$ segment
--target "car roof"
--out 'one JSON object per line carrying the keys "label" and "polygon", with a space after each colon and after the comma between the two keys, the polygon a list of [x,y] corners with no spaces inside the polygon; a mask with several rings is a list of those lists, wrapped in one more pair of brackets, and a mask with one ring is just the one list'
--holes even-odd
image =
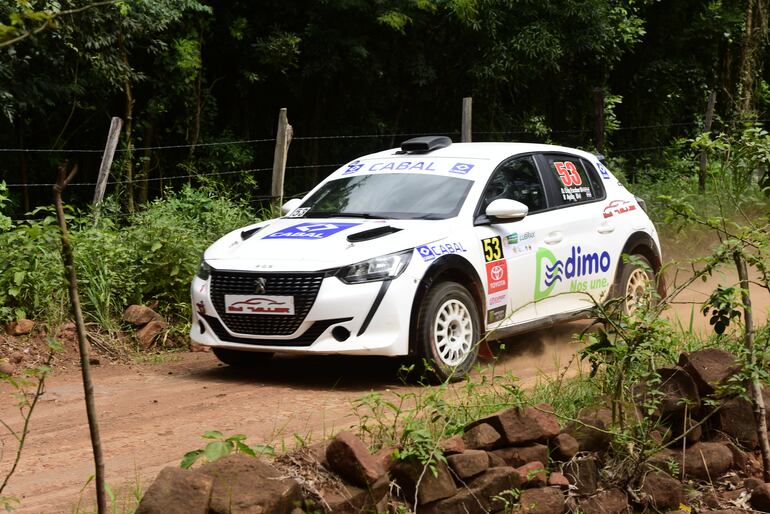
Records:
{"label": "car roof", "polygon": [[572,148],[554,145],[531,143],[476,142],[472,143],[454,143],[446,147],[423,153],[403,153],[399,147],[367,155],[359,158],[361,159],[409,157],[428,157],[455,158],[459,159],[466,158],[482,159],[497,162],[513,155],[532,152],[567,152],[575,154],[590,160],[596,160],[596,156],[588,152]]}

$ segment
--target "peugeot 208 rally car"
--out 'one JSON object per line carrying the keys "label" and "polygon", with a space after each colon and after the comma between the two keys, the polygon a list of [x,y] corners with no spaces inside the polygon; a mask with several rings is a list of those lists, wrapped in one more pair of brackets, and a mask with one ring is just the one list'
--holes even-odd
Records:
{"label": "peugeot 208 rally car", "polygon": [[[429,364],[438,378],[461,378],[476,361],[479,340],[486,334],[499,338],[584,315],[593,298],[623,297],[629,310],[662,264],[656,229],[639,203],[592,153],[550,145],[515,143],[453,143],[446,137],[422,137],[404,142],[401,147],[358,158],[338,169],[305,196],[285,203],[283,217],[265,221],[229,233],[207,249],[191,288],[193,308],[192,341],[212,347],[217,358],[230,365],[253,365],[277,353],[347,354],[391,356],[412,355]],[[639,257],[624,262],[623,253]]]}

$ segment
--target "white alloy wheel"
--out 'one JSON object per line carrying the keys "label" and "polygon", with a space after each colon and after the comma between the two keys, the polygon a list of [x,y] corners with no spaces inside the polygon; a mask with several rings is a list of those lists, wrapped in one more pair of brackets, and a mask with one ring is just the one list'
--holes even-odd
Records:
{"label": "white alloy wheel", "polygon": [[[624,296],[623,301],[623,310],[626,315],[632,315],[642,303],[648,300],[649,291],[648,290],[654,280],[649,271],[643,267],[635,264],[627,263],[624,267],[621,284],[623,284],[622,292]],[[647,259],[639,255],[635,256],[641,260],[649,269],[649,263]]]}
{"label": "white alloy wheel", "polygon": [[440,361],[449,366],[455,366],[463,362],[473,347],[473,321],[467,306],[456,299],[450,299],[443,303],[436,314],[434,325],[434,342]]}

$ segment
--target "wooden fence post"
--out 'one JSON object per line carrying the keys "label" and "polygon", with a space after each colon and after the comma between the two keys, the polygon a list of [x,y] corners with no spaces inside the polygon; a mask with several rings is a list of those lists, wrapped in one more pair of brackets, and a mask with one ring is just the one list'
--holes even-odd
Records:
{"label": "wooden fence post", "polygon": [[461,142],[472,142],[472,97],[464,97],[462,104],[462,112],[461,135]]}
{"label": "wooden fence post", "polygon": [[118,142],[123,123],[122,119],[118,117],[112,117],[110,126],[106,143],[99,170],[98,178],[92,203],[95,206],[102,202],[105,192],[114,155]]}
{"label": "wooden fence post", "polygon": [[280,207],[283,203],[284,187],[284,181],[288,148],[292,138],[293,130],[291,126],[288,122],[287,112],[287,108],[281,108],[279,114],[274,156],[271,193],[273,205],[280,209]]}

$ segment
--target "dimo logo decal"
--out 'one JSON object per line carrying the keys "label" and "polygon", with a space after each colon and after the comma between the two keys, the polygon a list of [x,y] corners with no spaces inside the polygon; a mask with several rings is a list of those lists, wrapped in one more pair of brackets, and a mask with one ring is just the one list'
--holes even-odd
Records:
{"label": "dimo logo decal", "polygon": [[569,280],[569,291],[574,292],[607,287],[607,278],[584,280],[580,280],[580,278],[608,272],[611,265],[611,256],[606,250],[599,253],[594,252],[582,254],[580,246],[572,246],[570,256],[563,260],[558,258],[547,248],[538,248],[536,255],[536,271],[534,300],[538,301],[546,298],[551,295],[558,282]]}

